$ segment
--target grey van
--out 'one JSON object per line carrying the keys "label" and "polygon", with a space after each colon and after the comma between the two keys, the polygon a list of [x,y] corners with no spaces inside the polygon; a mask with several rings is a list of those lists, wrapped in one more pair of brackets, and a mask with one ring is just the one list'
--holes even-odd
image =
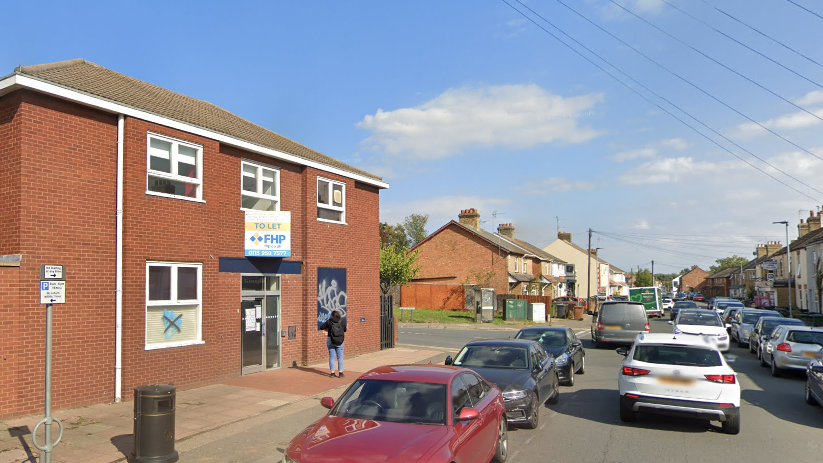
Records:
{"label": "grey van", "polygon": [[632,343],[639,333],[648,332],[650,328],[644,304],[637,302],[621,302],[616,301],[603,303],[597,316],[593,321],[591,328],[591,336],[597,348],[612,343]]}

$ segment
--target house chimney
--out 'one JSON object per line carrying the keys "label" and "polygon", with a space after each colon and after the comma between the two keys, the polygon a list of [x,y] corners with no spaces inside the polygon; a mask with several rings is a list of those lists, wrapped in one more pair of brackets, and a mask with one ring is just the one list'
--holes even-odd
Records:
{"label": "house chimney", "polygon": [[509,239],[514,239],[514,228],[513,224],[509,223],[505,223],[499,225],[497,230],[499,235]]}
{"label": "house chimney", "polygon": [[[798,225],[798,238],[803,236],[807,234],[810,230],[810,223],[806,223],[803,219],[800,219],[800,223]],[[809,219],[810,221],[814,219]]]}
{"label": "house chimney", "polygon": [[480,228],[480,215],[478,211],[474,208],[469,208],[461,211],[458,217],[461,224],[478,229]]}
{"label": "house chimney", "polygon": [[758,259],[760,258],[768,255],[766,245],[764,244],[757,244],[756,247],[756,256]]}
{"label": "house chimney", "polygon": [[782,243],[779,241],[770,241],[765,245],[766,249],[766,253],[769,257],[770,256],[779,251],[783,248]]}
{"label": "house chimney", "polygon": [[558,238],[564,241],[571,243],[572,239],[572,237],[571,233],[565,232],[558,232]]}
{"label": "house chimney", "polygon": [[821,219],[820,212],[817,213],[817,215],[810,211],[810,217],[807,221],[808,227],[810,232],[817,230],[821,228]]}

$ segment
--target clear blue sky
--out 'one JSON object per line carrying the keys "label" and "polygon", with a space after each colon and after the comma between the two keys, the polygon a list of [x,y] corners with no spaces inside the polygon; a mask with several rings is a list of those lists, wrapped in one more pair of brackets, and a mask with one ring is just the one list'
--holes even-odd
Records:
{"label": "clear blue sky", "polygon": [[[602,257],[627,270],[655,259],[657,271],[667,272],[735,253],[750,256],[757,241],[784,239],[784,229],[770,222],[790,219],[794,235],[798,218],[823,204],[822,196],[734,148],[737,153],[813,197],[808,199],[747,166],[623,87],[499,0],[414,1],[134,2],[13,2],[4,5],[4,45],[0,49],[0,74],[10,73],[14,67],[81,57],[124,74],[217,104],[247,119],[346,162],[384,176],[392,188],[381,193],[381,220],[394,224],[410,213],[429,213],[429,232],[455,217],[462,208],[477,207],[488,230],[501,222],[514,222],[517,236],[544,247],[555,238],[558,224],[583,246],[588,227],[612,236],[594,235]],[[563,0],[602,27],[751,117],[823,157],[821,122],[713,63],[619,9],[608,0]],[[635,78],[779,169],[823,191],[823,162],[771,135],[744,125],[748,121],[671,76],[553,0],[523,2]],[[712,8],[712,4],[823,64],[823,21],[784,0],[666,0],[818,83],[823,83],[823,68],[773,43]],[[823,89],[785,70],[721,36],[659,0],[619,0],[625,7],[805,109],[823,116]],[[823,15],[823,6],[811,0],[798,1]]]}

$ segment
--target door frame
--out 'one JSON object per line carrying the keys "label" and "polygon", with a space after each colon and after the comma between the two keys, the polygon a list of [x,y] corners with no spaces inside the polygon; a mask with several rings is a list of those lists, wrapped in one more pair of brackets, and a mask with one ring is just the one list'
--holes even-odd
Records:
{"label": "door frame", "polygon": [[[240,301],[260,299],[262,301],[261,322],[261,328],[262,332],[261,337],[261,353],[260,364],[247,367],[242,367],[242,341],[241,344],[241,375],[244,375],[269,370],[279,369],[282,365],[282,341],[278,350],[278,358],[276,363],[276,367],[267,368],[267,341],[269,335],[280,337],[280,326],[282,326],[281,316],[282,312],[282,277],[280,274],[242,273],[240,278],[247,277],[264,277],[264,284],[262,290],[243,290],[241,285]],[[279,326],[272,332],[265,323],[266,317],[269,312],[268,301],[267,296],[277,296],[276,318]],[[278,281],[276,290],[268,290],[265,283],[269,277],[277,277]]]}

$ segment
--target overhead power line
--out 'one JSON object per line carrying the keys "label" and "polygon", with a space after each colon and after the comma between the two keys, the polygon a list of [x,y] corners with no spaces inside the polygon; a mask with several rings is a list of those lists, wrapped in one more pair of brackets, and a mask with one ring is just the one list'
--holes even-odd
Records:
{"label": "overhead power line", "polygon": [[792,0],[787,0],[788,2],[809,13],[823,20],[823,16],[799,4]]}
{"label": "overhead power line", "polygon": [[[599,29],[625,46],[631,49],[657,66],[692,87],[716,101],[722,105],[791,145],[812,156],[823,162],[823,157],[816,154],[768,127],[722,100],[718,97],[665,66],[632,45],[623,40],[578,11],[561,0],[555,0],[559,3],[580,17]],[[773,167],[773,166],[750,151],[716,130],[706,126],[709,130],[750,155]],[[800,183],[823,195],[823,192],[807,184],[800,182]],[[665,99],[664,100],[675,106],[674,104]],[[689,116],[696,120],[696,118]]]}
{"label": "overhead power line", "polygon": [[716,259],[718,255],[709,255],[690,252],[680,252],[672,250],[668,248],[652,245],[632,240],[625,239],[600,232],[593,232],[599,234],[604,237],[627,243],[628,244],[661,253],[677,256],[689,256]]}
{"label": "overhead power line", "polygon": [[823,64],[808,56],[788,45],[776,39],[743,21],[730,13],[727,12],[704,0],[698,0],[736,22],[742,25],[764,37],[802,57],[810,62],[815,64],[823,69]]}
{"label": "overhead power line", "polygon": [[792,106],[822,121],[823,118],[786,98],[774,91],[721,62],[682,40],[658,26],[635,13],[629,9],[618,3],[614,0],[609,0],[610,2],[657,30],[713,62],[764,90]]}
{"label": "overhead power line", "polygon": [[717,33],[740,45],[766,59],[801,78],[818,87],[823,88],[821,84],[792,69],[746,44],[738,40],[686,11],[666,0],[660,0],[685,15],[711,29]]}
{"label": "overhead power line", "polygon": [[[821,201],[779,179],[735,153],[659,104],[653,101],[617,77],[602,66],[566,42],[510,3],[506,0],[500,0],[542,30],[625,87],[662,111],[666,113],[702,137],[758,171],[799,194],[817,202]],[[714,132],[718,133],[678,106],[658,94],[627,74],[569,35],[552,23],[518,1],[523,6],[593,55],[619,72],[649,92],[673,106],[683,113]],[[796,181],[803,183],[789,174],[761,159],[765,163],[779,172]]]}

